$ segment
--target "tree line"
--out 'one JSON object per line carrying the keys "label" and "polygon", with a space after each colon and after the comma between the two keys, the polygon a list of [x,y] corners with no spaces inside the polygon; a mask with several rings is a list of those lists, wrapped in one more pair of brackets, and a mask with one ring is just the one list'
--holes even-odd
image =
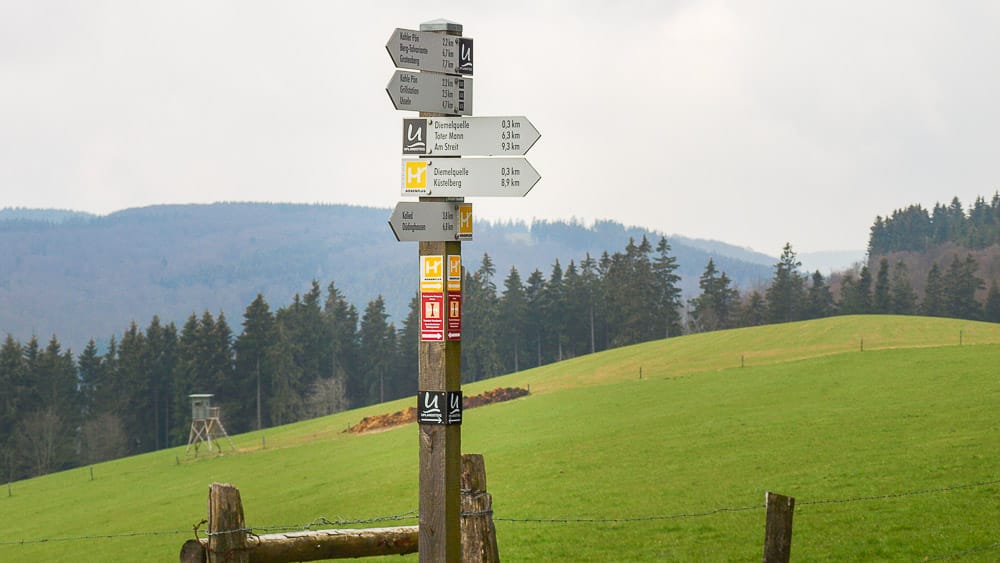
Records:
{"label": "tree line", "polygon": [[905,208],[896,210],[888,217],[877,216],[870,232],[868,251],[870,256],[881,256],[900,251],[923,251],[934,245],[950,242],[962,247],[972,249],[981,249],[1000,243],[1000,192],[996,192],[989,203],[981,196],[977,197],[966,213],[958,197],[954,197],[948,205],[937,203],[930,212],[919,205],[911,205]]}
{"label": "tree line", "polygon": [[[180,329],[155,317],[142,329],[134,321],[101,352],[92,339],[78,356],[62,348],[55,335],[43,346],[34,336],[24,345],[8,335],[0,349],[0,466],[9,480],[186,443],[190,426],[189,393],[213,393],[228,431],[235,433],[268,427],[416,394],[420,295],[414,295],[400,327],[389,321],[381,295],[359,312],[332,282],[324,288],[314,279],[309,290],[275,311],[260,294],[244,309],[240,333],[235,335],[224,313],[191,315]],[[493,261],[485,253],[475,268],[465,268],[463,287],[462,373],[466,383],[607,349],[688,333],[802,320],[841,314],[887,313],[950,316],[1000,321],[1000,294],[994,281],[984,304],[974,298],[983,285],[971,256],[930,272],[924,297],[919,299],[903,262],[892,266],[883,258],[873,276],[866,265],[856,274],[842,274],[837,289],[818,271],[806,276],[790,244],[786,244],[765,287],[741,292],[710,258],[699,280],[699,295],[685,301],[678,286],[677,262],[665,237],[653,245],[647,238],[629,240],[624,250],[552,265],[548,275],[536,269],[525,278],[513,267],[499,284]]]}

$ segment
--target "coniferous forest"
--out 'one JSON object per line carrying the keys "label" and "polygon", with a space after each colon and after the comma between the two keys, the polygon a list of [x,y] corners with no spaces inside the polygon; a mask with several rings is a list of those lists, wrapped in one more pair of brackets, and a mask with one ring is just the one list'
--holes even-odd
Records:
{"label": "coniferous forest", "polygon": [[[418,295],[414,295],[402,327],[391,324],[381,295],[369,301],[361,311],[331,282],[312,281],[307,290],[276,308],[258,294],[235,324],[222,311],[193,313],[180,328],[154,316],[144,328],[133,322],[102,351],[92,339],[79,355],[63,348],[55,334],[46,343],[34,338],[21,343],[8,334],[0,349],[0,478],[16,479],[186,443],[190,426],[189,393],[213,393],[230,434],[268,427],[416,394],[417,387]],[[489,255],[464,257],[462,365],[463,381],[473,381],[621,346],[690,333],[851,314],[920,314],[1000,322],[1000,292],[994,270],[1000,250],[992,253],[990,271],[984,278],[973,250],[1000,249],[1000,195],[989,204],[979,197],[966,214],[957,199],[928,213],[915,205],[876,220],[871,230],[868,264],[828,277],[802,272],[791,243],[784,246],[770,280],[760,288],[739,288],[709,259],[698,281],[698,295],[683,300],[677,264],[666,237],[656,241],[630,239],[623,250],[552,262],[549,272],[497,272]],[[932,249],[948,249],[925,272],[917,272],[906,253]]]}

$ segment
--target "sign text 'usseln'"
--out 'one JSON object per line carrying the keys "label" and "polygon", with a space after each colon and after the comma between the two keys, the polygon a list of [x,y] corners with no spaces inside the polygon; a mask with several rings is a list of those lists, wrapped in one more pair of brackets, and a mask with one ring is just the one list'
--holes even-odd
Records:
{"label": "sign text 'usseln'", "polygon": [[444,113],[462,115],[471,115],[473,110],[472,102],[473,96],[473,80],[470,78],[433,72],[421,72],[396,69],[386,89],[395,109],[402,110]]}
{"label": "sign text 'usseln'", "polygon": [[415,196],[455,197],[474,196],[496,196],[523,197],[539,181],[540,176],[525,158],[518,157],[485,157],[481,158],[426,158],[402,159],[402,195]]}
{"label": "sign text 'usseln'", "polygon": [[403,118],[402,155],[465,156],[524,156],[541,135],[525,116],[484,116],[474,117]]}

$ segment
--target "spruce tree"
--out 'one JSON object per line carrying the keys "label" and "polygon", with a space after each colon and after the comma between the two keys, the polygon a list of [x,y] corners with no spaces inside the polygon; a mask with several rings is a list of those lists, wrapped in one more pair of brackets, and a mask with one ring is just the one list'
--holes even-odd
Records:
{"label": "spruce tree", "polygon": [[521,370],[521,355],[526,351],[526,329],[528,309],[527,297],[517,268],[513,265],[504,283],[504,291],[500,301],[500,305],[498,321],[499,329],[501,358],[507,372],[516,372]]}
{"label": "spruce tree", "polygon": [[234,343],[235,360],[234,379],[237,383],[236,405],[233,413],[238,424],[232,429],[236,432],[264,428],[264,397],[269,396],[273,368],[268,362],[270,347],[274,345],[275,337],[275,320],[262,294],[258,293],[256,297],[246,309],[243,316],[242,331]]}
{"label": "spruce tree", "polygon": [[679,285],[682,278],[675,272],[679,266],[666,237],[661,237],[656,247],[656,255],[652,264],[652,268],[655,278],[655,297],[651,304],[656,316],[655,330],[657,337],[668,337],[681,335],[681,320],[682,292]]}
{"label": "spruce tree", "polygon": [[925,288],[925,294],[924,299],[921,305],[921,314],[928,316],[946,316],[947,297],[945,283],[938,265],[935,263],[928,272]]}
{"label": "spruce tree", "polygon": [[984,307],[984,320],[989,322],[1000,323],[1000,287],[998,287],[997,281],[993,280],[988,291]]}
{"label": "spruce tree", "polygon": [[810,319],[823,318],[827,317],[833,314],[834,310],[834,299],[830,288],[818,269],[813,273],[810,286],[807,291],[807,303],[804,318]]}
{"label": "spruce tree", "polygon": [[801,266],[790,243],[786,243],[778,262],[775,266],[775,273],[770,285],[766,291],[766,299],[768,310],[768,320],[773,323],[779,323],[800,320],[805,299],[804,279],[798,270]]}
{"label": "spruce tree", "polygon": [[916,294],[910,282],[909,271],[905,263],[899,260],[894,267],[892,274],[890,304],[890,312],[894,314],[907,315],[915,315],[918,309],[917,305],[918,299]]}
{"label": "spruce tree", "polygon": [[890,312],[892,307],[890,284],[889,265],[888,259],[883,257],[879,262],[879,268],[876,277],[873,295],[872,308],[872,312],[878,314],[886,314]]}

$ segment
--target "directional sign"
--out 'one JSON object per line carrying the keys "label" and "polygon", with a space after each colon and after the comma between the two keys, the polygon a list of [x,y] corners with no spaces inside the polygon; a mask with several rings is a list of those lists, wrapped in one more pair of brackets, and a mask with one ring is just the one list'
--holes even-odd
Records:
{"label": "directional sign", "polygon": [[522,197],[539,181],[540,176],[525,158],[517,157],[499,157],[495,158],[428,158],[402,159],[402,195],[417,196],[452,197],[477,196],[499,196]]}
{"label": "directional sign", "polygon": [[473,42],[472,38],[451,36],[433,32],[424,32],[397,28],[386,43],[386,48],[396,67],[401,68],[467,75],[473,74]]}
{"label": "directional sign", "polygon": [[386,89],[395,108],[399,110],[434,112],[462,115],[472,115],[473,79],[434,72],[423,72],[396,70]]}
{"label": "directional sign", "polygon": [[403,118],[402,154],[407,155],[466,156],[520,156],[525,154],[540,137],[538,130],[523,116],[498,116],[494,117],[461,117]]}
{"label": "directional sign", "polygon": [[389,225],[398,241],[469,241],[473,239],[472,214],[472,204],[460,202],[398,202],[389,221]]}

